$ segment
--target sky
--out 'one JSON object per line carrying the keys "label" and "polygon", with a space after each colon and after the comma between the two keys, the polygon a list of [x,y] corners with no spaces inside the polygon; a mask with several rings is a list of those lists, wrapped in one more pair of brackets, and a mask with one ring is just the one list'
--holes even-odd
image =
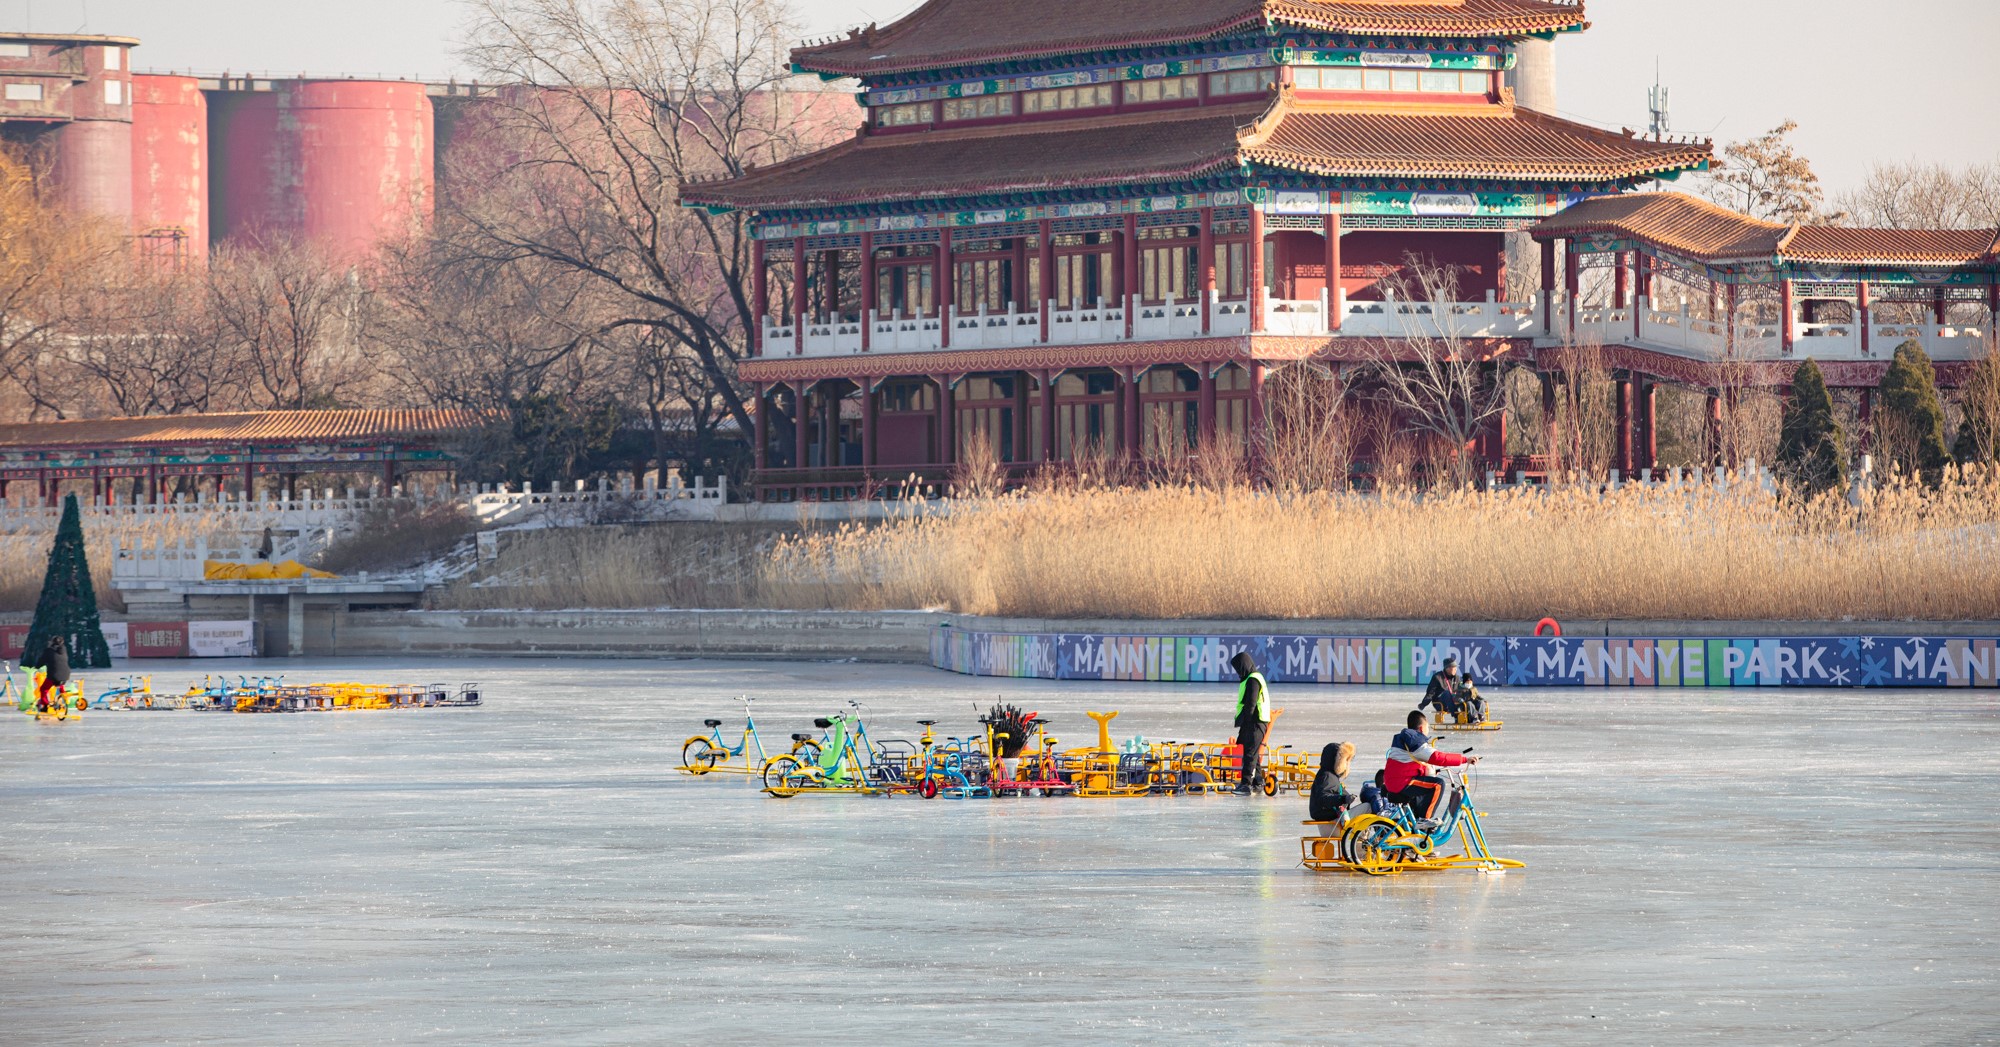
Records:
{"label": "sky", "polygon": [[[1834,194],[1857,184],[1876,161],[1918,159],[1954,165],[2000,160],[2000,63],[1992,57],[2000,36],[1999,0],[1587,0],[1592,29],[1557,45],[1559,112],[1564,116],[1607,127],[1644,128],[1656,61],[1670,93],[1673,130],[1726,142],[1752,137],[1790,117],[1801,125],[1794,139]],[[467,74],[454,51],[467,15],[458,0],[0,0],[0,29],[126,35],[142,39],[136,69],[405,76],[439,79]],[[794,0],[808,34],[826,34],[870,21],[886,24],[915,7],[918,0]]]}

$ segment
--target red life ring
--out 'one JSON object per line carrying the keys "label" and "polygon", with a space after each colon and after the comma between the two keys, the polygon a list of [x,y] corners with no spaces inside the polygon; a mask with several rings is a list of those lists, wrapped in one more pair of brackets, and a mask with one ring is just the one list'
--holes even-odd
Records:
{"label": "red life ring", "polygon": [[1534,636],[1541,637],[1545,627],[1552,631],[1552,635],[1557,638],[1562,637],[1562,630],[1560,624],[1552,617],[1544,617],[1535,625]]}

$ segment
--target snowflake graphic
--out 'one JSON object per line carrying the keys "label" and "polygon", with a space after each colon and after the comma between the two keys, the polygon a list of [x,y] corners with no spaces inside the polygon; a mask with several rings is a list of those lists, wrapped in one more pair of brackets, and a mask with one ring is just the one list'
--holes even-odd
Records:
{"label": "snowflake graphic", "polygon": [[1875,638],[1871,636],[1861,638],[1860,645],[1862,650],[1873,650],[1875,645]]}
{"label": "snowflake graphic", "polygon": [[1829,681],[1838,686],[1847,686],[1849,679],[1849,671],[1843,667],[1832,670],[1829,676]]}
{"label": "snowflake graphic", "polygon": [[1842,657],[1849,659],[1858,659],[1862,641],[1858,638],[1848,637],[1841,641]]}
{"label": "snowflake graphic", "polygon": [[1517,637],[1508,637],[1506,641],[1506,649],[1511,650],[1518,649],[1522,643],[1521,638]]}
{"label": "snowflake graphic", "polygon": [[1529,658],[1509,658],[1508,663],[1508,685],[1531,684],[1535,681]]}
{"label": "snowflake graphic", "polygon": [[1886,662],[1887,658],[1875,658],[1863,656],[1862,661],[1862,673],[1861,686],[1865,687],[1883,685],[1887,683],[1889,679]]}

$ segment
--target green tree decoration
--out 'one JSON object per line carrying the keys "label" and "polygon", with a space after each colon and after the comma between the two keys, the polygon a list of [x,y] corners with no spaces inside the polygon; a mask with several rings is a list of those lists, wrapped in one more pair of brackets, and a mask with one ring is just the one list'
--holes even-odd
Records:
{"label": "green tree decoration", "polygon": [[1843,433],[1834,415],[1832,399],[1820,370],[1814,361],[1806,360],[1797,369],[1783,411],[1777,459],[1781,472],[1811,495],[1840,488],[1845,484],[1846,453]]}
{"label": "green tree decoration", "polygon": [[49,564],[33,621],[22,652],[21,663],[25,668],[39,666],[51,637],[63,636],[72,669],[111,667],[111,657],[103,634],[88,562],[77,499],[73,493],[65,498],[64,509],[49,559]]}

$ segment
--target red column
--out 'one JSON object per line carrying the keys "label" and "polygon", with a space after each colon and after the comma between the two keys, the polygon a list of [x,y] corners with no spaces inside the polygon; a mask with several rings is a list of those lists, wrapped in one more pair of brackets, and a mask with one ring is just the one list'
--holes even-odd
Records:
{"label": "red column", "polygon": [[768,469],[769,425],[769,388],[760,382],[753,386],[756,396],[756,412],[753,420],[755,435],[754,461],[756,469],[760,471]]}
{"label": "red column", "polygon": [[955,268],[950,229],[942,229],[939,233],[938,305],[942,348],[949,348],[951,344],[953,313],[955,302]]}
{"label": "red column", "polygon": [[809,445],[811,418],[809,386],[807,382],[800,381],[792,383],[795,396],[794,425],[794,468],[803,469],[808,467]]}
{"label": "red column", "polygon": [[1794,332],[1793,315],[1794,301],[1794,287],[1791,278],[1785,278],[1780,280],[1780,328],[1781,354],[1789,356],[1794,349]]}
{"label": "red column", "polygon": [[862,428],[862,463],[865,470],[872,470],[877,462],[877,447],[878,400],[875,380],[865,377],[860,379],[862,406],[861,424]]}
{"label": "red column", "polygon": [[1249,242],[1246,247],[1249,269],[1247,287],[1250,322],[1249,330],[1253,333],[1261,332],[1264,324],[1265,282],[1264,251],[1264,217],[1260,209],[1253,204],[1249,210]]}
{"label": "red column", "polygon": [[1216,282],[1215,247],[1213,232],[1213,207],[1206,207],[1199,210],[1200,229],[1198,244],[1198,285],[1201,298],[1200,310],[1201,322],[1201,332],[1205,335],[1210,333],[1212,328],[1212,300]]}
{"label": "red column", "polygon": [[793,238],[793,251],[792,319],[794,324],[794,353],[802,355],[806,331],[807,290],[806,277],[806,258],[805,241],[802,236]]}
{"label": "red column", "polygon": [[1857,296],[1855,316],[1859,330],[1861,355],[1868,356],[1871,352],[1871,332],[1872,308],[1870,298],[1870,289],[1868,281],[1860,281],[1857,286]]}
{"label": "red column", "polygon": [[752,243],[752,295],[755,320],[749,339],[751,356],[755,357],[763,354],[764,327],[769,315],[768,288],[768,277],[766,269],[766,248],[763,241],[757,240]]}
{"label": "red column", "polygon": [[1553,301],[1556,288],[1556,242],[1552,239],[1541,242],[1541,289],[1543,294],[1544,314],[1544,327],[1546,332],[1554,334],[1554,326]]}
{"label": "red column", "polygon": [[876,302],[876,267],[874,255],[874,238],[872,233],[863,233],[861,237],[861,309],[861,348],[864,353],[871,349],[873,314]]}
{"label": "red column", "polygon": [[954,392],[952,383],[948,376],[933,376],[938,388],[938,465],[951,465],[955,459],[955,425]]}
{"label": "red column", "polygon": [[1725,303],[1726,313],[1727,351],[1730,356],[1734,357],[1736,346],[1736,327],[1738,296],[1737,285],[1731,284],[1726,286]]}
{"label": "red column", "polygon": [[1216,417],[1217,393],[1214,375],[1216,366],[1208,361],[1197,365],[1200,369],[1200,385],[1198,407],[1198,438],[1212,446],[1217,434]]}
{"label": "red column", "polygon": [[1567,302],[1566,314],[1568,327],[1573,339],[1576,325],[1577,311],[1577,302],[1580,284],[1579,269],[1579,260],[1572,240],[1569,245],[1570,249],[1565,252],[1564,285]]}
{"label": "red column", "polygon": [[1722,436],[1722,406],[1719,391],[1711,389],[1708,395],[1707,404],[1706,429],[1713,465],[1723,465]]}
{"label": "red column", "polygon": [[1055,418],[1056,410],[1054,385],[1056,378],[1056,371],[1043,371],[1038,374],[1041,413],[1040,424],[1042,450],[1041,461],[1055,461],[1057,457],[1055,435]]}
{"label": "red column", "polygon": [[1119,283],[1123,306],[1125,338],[1132,339],[1134,332],[1135,313],[1139,302],[1138,226],[1136,214],[1126,214],[1124,224]]}
{"label": "red column", "polygon": [[1657,418],[1656,385],[1650,381],[1642,383],[1639,401],[1639,412],[1643,435],[1642,455],[1637,467],[1643,469],[1656,469],[1658,465]]}
{"label": "red column", "polygon": [[1053,297],[1055,284],[1055,262],[1052,221],[1044,218],[1039,224],[1038,245],[1038,284],[1037,293],[1039,302],[1041,341],[1047,345],[1051,334],[1050,301]]}
{"label": "red column", "polygon": [[1617,464],[1622,476],[1629,478],[1632,471],[1633,455],[1633,408],[1632,382],[1629,376],[1615,380],[1615,403],[1617,443]]}
{"label": "red column", "polygon": [[[1325,239],[1325,264],[1327,276],[1327,293],[1328,307],[1327,324],[1330,332],[1336,334],[1340,331],[1343,310],[1341,306],[1339,277],[1341,264],[1341,249],[1340,240],[1341,216],[1336,209],[1325,215],[1323,221],[1323,235]],[[1504,249],[1499,256],[1504,259]]]}
{"label": "red column", "polygon": [[1137,462],[1143,458],[1141,423],[1141,392],[1140,381],[1141,369],[1135,368],[1121,383],[1124,392],[1123,403],[1123,427],[1124,457],[1130,461]]}
{"label": "red column", "polygon": [[1264,391],[1265,381],[1265,366],[1258,361],[1250,364],[1251,392],[1249,407],[1249,432],[1250,454],[1253,461],[1260,460],[1267,422]]}
{"label": "red column", "polygon": [[1943,325],[1947,322],[1948,304],[1946,293],[1942,288],[1933,289],[1933,307],[1935,324]]}
{"label": "red column", "polygon": [[1624,250],[1614,254],[1614,273],[1613,308],[1624,308],[1628,303],[1629,277],[1627,258]]}

